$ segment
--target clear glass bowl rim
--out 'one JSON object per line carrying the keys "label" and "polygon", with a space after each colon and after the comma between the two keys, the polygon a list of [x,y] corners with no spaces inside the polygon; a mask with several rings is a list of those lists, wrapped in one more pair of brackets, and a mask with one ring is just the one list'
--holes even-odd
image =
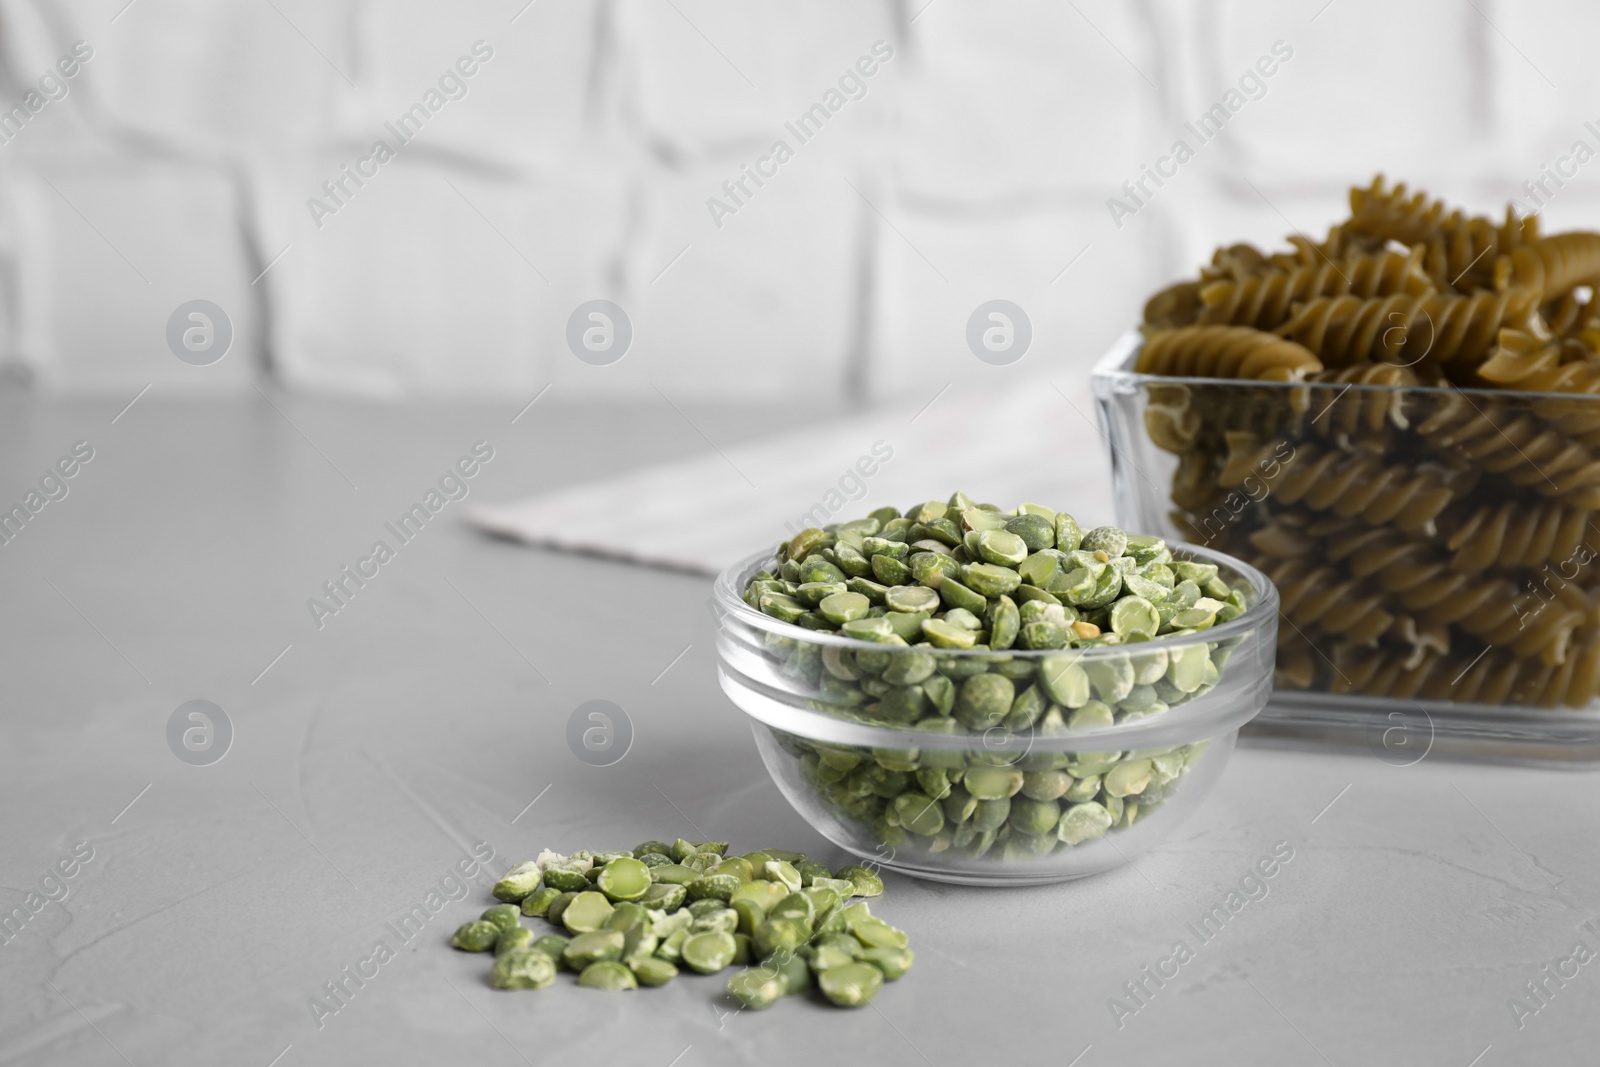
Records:
{"label": "clear glass bowl rim", "polygon": [[[741,710],[763,724],[813,740],[872,747],[1005,750],[1014,748],[1056,751],[1092,751],[1136,749],[1207,740],[1236,730],[1260,709],[1240,709],[1220,700],[1181,704],[1160,715],[1057,735],[1028,735],[994,741],[989,735],[936,733],[912,728],[858,722],[772,698],[781,707],[760,715],[741,704]],[[1121,645],[1062,650],[938,650],[939,656],[1028,658],[1073,655],[1076,662],[1120,658],[1142,647],[1169,649],[1198,644],[1210,645],[1231,637],[1247,638],[1265,623],[1275,623],[1279,607],[1277,588],[1261,571],[1231,556],[1180,542],[1168,544],[1202,562],[1220,563],[1248,581],[1257,599],[1240,617],[1192,635]],[[771,551],[755,554],[725,569],[714,582],[713,604],[756,629],[820,645],[860,651],[882,651],[890,646],[805,629],[750,608],[738,595],[750,573],[774,559]]]}

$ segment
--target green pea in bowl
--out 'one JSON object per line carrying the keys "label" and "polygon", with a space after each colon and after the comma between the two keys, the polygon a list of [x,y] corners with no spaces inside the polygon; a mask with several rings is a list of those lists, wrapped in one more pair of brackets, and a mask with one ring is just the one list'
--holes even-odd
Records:
{"label": "green pea in bowl", "polygon": [[1214,787],[1242,727],[1264,707],[1270,695],[1279,603],[1277,591],[1260,571],[1228,556],[1187,545],[1171,545],[1173,559],[1213,565],[1245,610],[1224,623],[1145,640],[1053,650],[976,650],[885,644],[802,627],[761,612],[741,595],[773,560],[770,552],[751,557],[722,573],[715,583],[720,681],[728,696],[750,717],[759,752],[782,793],[825,837],[858,856],[917,877],[973,885],[1032,885],[1074,879],[1115,868],[1169,835]]}

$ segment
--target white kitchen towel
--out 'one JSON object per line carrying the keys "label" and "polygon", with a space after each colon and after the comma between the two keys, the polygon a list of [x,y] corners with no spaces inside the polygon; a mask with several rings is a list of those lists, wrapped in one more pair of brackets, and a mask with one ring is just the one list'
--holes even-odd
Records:
{"label": "white kitchen towel", "polygon": [[1106,447],[1086,380],[1059,382],[1039,377],[1000,392],[979,393],[950,388],[922,406],[877,409],[689,459],[647,467],[619,477],[557,490],[514,503],[481,505],[466,512],[466,522],[486,532],[536,545],[709,574],[778,544],[804,527],[853,518],[886,504],[903,508],[959,490],[1006,508],[1028,500],[1071,511],[1085,528],[1114,521]]}

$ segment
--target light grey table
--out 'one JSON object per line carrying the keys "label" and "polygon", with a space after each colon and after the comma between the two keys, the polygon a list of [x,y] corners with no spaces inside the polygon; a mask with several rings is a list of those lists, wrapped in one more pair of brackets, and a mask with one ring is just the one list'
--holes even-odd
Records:
{"label": "light grey table", "polygon": [[[1565,962],[1579,942],[1600,950],[1600,776],[1242,748],[1210,801],[1169,841],[1126,869],[1076,884],[996,892],[892,878],[883,912],[913,935],[917,968],[865,1010],[847,1014],[796,999],[762,1013],[727,1014],[718,979],[681,979],[665,989],[609,997],[570,986],[514,996],[489,989],[484,958],[448,951],[448,932],[489,902],[485,873],[451,902],[458,862],[493,849],[492,871],[548,847],[629,846],[647,837],[703,836],[837,855],[771,786],[742,717],[716,686],[707,580],[496,543],[462,528],[453,502],[318,629],[306,605],[481,438],[496,454],[469,484],[474,498],[511,497],[705,447],[697,431],[664,405],[583,410],[545,402],[510,424],[520,404],[388,409],[299,401],[180,402],[147,395],[134,405],[0,400],[0,503],[7,507],[81,439],[95,455],[0,553],[3,713],[0,723],[0,909],[23,908],[0,946],[0,1064],[624,1063],[658,1067],[747,1062],[989,1063],[1498,1064],[1592,1062],[1600,1030],[1600,964]],[[591,698],[615,701],[634,723],[632,750],[610,768],[584,765],[564,742],[571,711]],[[167,744],[168,717],[192,698],[222,707],[235,733],[225,759],[202,767],[181,762]],[[1293,856],[1207,941],[1193,930],[1274,849]],[[701,408],[689,414],[720,445],[758,434],[770,412]],[[418,905],[426,922],[406,941],[397,924]],[[1543,1004],[1524,984],[1544,980]]]}

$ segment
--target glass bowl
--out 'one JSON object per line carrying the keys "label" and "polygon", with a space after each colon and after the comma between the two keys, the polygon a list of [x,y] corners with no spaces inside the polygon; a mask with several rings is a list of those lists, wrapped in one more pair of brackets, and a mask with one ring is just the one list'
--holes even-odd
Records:
{"label": "glass bowl", "polygon": [[[1174,557],[1217,565],[1221,578],[1246,595],[1246,613],[1202,632],[1126,644],[1054,651],[962,651],[881,645],[784,623],[746,604],[740,596],[753,573],[772,562],[771,552],[754,556],[722,572],[715,584],[720,685],[748,716],[764,762],[784,796],[822,835],[860,858],[916,877],[973,885],[1028,885],[1070,880],[1115,868],[1169,835],[1209,793],[1230,756],[1240,727],[1261,711],[1270,696],[1278,610],[1278,592],[1260,571],[1220,553],[1174,543]],[[1014,694],[1011,712],[1000,725],[977,725],[961,696],[973,678],[999,675],[976,686]]]}
{"label": "glass bowl", "polygon": [[[1125,527],[1231,554],[1263,569],[1279,586],[1287,625],[1281,627],[1273,699],[1245,736],[1271,743],[1366,750],[1394,766],[1432,755],[1576,769],[1600,767],[1600,550],[1600,489],[1555,481],[1576,467],[1593,480],[1592,449],[1599,448],[1600,396],[1391,384],[1361,380],[1290,383],[1150,375],[1134,370],[1143,336],[1131,330],[1100,361],[1091,377],[1107,443],[1118,522]],[[1479,597],[1468,612],[1463,597]]]}

